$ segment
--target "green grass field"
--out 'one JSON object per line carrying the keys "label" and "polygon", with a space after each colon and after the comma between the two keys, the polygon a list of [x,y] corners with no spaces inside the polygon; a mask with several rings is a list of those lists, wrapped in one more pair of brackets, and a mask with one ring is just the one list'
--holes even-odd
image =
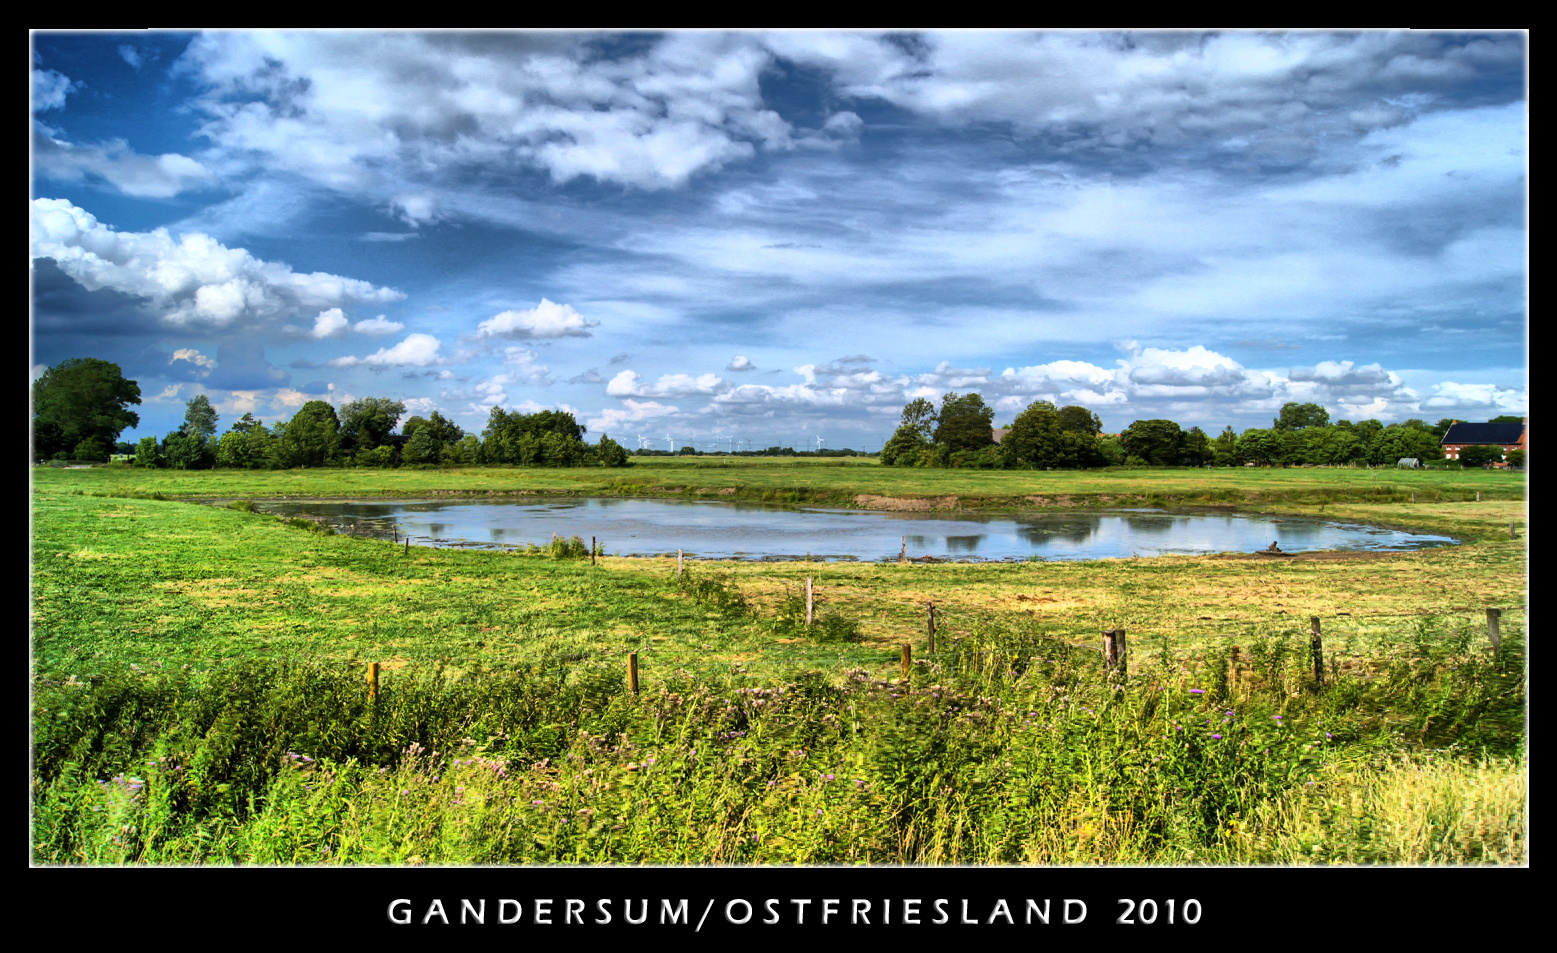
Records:
{"label": "green grass field", "polygon": [[[32,493],[33,857],[43,863],[595,863],[1109,863],[1523,863],[1525,521],[1523,476],[1479,471],[1269,470],[1040,473],[892,470],[857,461],[662,459],[626,470],[324,470],[287,473],[37,469]],[[1467,543],[1418,553],[1348,558],[1185,557],[1022,564],[692,563],[678,582],[673,561],[571,558],[412,548],[329,534],[241,509],[179,500],[460,494],[689,495],[731,488],[726,497],[851,504],[862,495],[978,506],[1117,505],[1122,498],[1336,516],[1452,533]],[[1115,688],[1100,669],[1101,631],[1128,631],[1131,676]],[[1324,633],[1326,686],[1314,691],[1307,632],[1316,615]],[[808,629],[797,618],[797,597],[811,577],[824,621]],[[1488,652],[1485,609],[1501,608],[1502,654]],[[637,653],[640,693],[626,691],[627,653]],[[368,699],[366,663],[380,663],[380,695]],[[937,605],[936,651],[927,644],[926,603]],[[905,642],[917,660],[907,680],[898,671]]]}

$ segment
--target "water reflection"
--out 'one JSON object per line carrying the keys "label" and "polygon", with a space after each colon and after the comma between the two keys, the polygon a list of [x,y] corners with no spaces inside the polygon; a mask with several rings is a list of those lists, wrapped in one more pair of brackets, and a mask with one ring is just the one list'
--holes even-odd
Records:
{"label": "water reflection", "polygon": [[318,515],[351,532],[426,545],[456,545],[499,548],[547,545],[553,535],[599,539],[604,552],[623,555],[673,554],[679,549],[704,558],[783,559],[797,558],[894,560],[905,543],[908,558],[992,559],[1080,559],[1265,550],[1274,539],[1285,552],[1340,549],[1361,550],[1406,550],[1453,543],[1453,539],[1321,520],[1216,514],[1188,514],[1146,510],[1069,512],[1007,515],[889,513],[769,506],[761,504],[619,499],[583,499],[542,503],[432,501],[303,503],[283,501],[256,504],[261,509],[278,515]]}

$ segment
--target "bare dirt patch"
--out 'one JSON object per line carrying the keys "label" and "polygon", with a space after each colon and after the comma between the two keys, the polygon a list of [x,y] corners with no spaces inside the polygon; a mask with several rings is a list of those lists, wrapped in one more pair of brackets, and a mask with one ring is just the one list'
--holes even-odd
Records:
{"label": "bare dirt patch", "polygon": [[922,498],[900,498],[861,494],[854,497],[854,503],[858,506],[870,509],[898,512],[923,511],[956,509],[958,505],[958,496],[949,496]]}

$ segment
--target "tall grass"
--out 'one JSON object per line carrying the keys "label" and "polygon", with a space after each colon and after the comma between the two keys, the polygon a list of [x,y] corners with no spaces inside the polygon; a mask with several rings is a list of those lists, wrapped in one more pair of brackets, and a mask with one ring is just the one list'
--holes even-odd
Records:
{"label": "tall grass", "polygon": [[[1419,647],[1370,676],[1350,675],[1316,693],[1276,654],[1218,698],[1184,666],[1160,660],[1121,682],[1105,678],[1095,653],[1074,650],[1016,623],[995,622],[957,638],[903,681],[858,670],[759,679],[742,669],[652,672],[641,695],[630,695],[618,666],[555,663],[455,672],[429,667],[390,672],[372,700],[357,667],[302,661],[242,661],[205,674],[170,667],[124,668],[93,681],[40,679],[34,697],[34,857],[45,863],[1125,863],[1522,863],[1524,851],[1522,632],[1514,626],[1497,661],[1458,644],[1456,632],[1423,632]],[[1459,724],[1480,720],[1477,761],[1459,760],[1465,739],[1430,750],[1434,723]]]}

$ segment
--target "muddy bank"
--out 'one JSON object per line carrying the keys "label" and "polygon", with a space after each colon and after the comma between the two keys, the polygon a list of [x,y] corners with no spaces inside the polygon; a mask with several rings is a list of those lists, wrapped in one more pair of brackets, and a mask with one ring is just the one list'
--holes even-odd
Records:
{"label": "muddy bank", "polygon": [[855,505],[869,509],[896,512],[914,512],[938,510],[958,510],[958,496],[948,496],[924,498],[900,498],[862,494],[854,497]]}

